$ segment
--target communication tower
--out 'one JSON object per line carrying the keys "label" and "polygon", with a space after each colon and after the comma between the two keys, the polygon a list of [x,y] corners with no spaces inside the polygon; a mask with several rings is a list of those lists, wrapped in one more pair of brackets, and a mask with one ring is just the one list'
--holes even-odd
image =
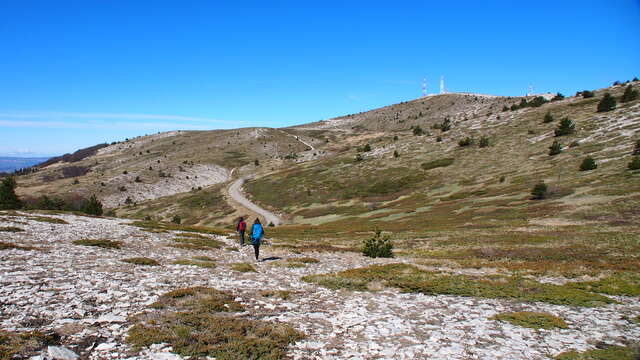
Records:
{"label": "communication tower", "polygon": [[440,79],[440,94],[446,94],[447,92],[445,85],[445,80],[443,74]]}
{"label": "communication tower", "polygon": [[423,78],[422,87],[422,96],[425,97],[427,96],[427,81],[426,77]]}

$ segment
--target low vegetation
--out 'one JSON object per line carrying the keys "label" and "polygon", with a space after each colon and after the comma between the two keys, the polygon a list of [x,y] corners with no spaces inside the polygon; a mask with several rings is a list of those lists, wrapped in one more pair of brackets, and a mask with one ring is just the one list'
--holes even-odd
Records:
{"label": "low vegetation", "polygon": [[59,344],[59,336],[52,334],[46,334],[39,331],[15,332],[0,330],[0,360],[25,359],[36,356],[39,351],[49,345],[55,345]]}
{"label": "low vegetation", "polygon": [[565,329],[569,327],[562,318],[546,313],[522,311],[524,312],[511,312],[498,314],[491,318],[496,320],[505,321],[513,324],[519,326],[536,329],[552,329],[556,328]]}
{"label": "low vegetation", "polygon": [[10,232],[14,233],[19,232],[23,232],[24,230],[24,229],[17,227],[11,226],[7,226],[9,227],[0,227],[0,232]]}
{"label": "low vegetation", "polygon": [[5,242],[0,242],[0,250],[11,250],[11,249],[28,251],[33,250],[37,249],[36,248],[31,246],[26,246]]}
{"label": "low vegetation", "polygon": [[152,304],[150,311],[140,314],[135,319],[139,322],[129,330],[126,341],[138,350],[159,343],[167,343],[171,345],[174,352],[183,356],[194,356],[198,357],[209,356],[220,360],[243,359],[281,359],[285,357],[287,347],[306,336],[287,325],[280,323],[227,315],[230,313],[244,311],[242,305],[234,301],[235,295],[205,287],[195,287],[175,290],[161,296],[156,304]]}
{"label": "low vegetation", "polygon": [[206,234],[217,235],[227,235],[228,231],[223,230],[210,227],[182,225],[173,223],[162,222],[154,221],[136,221],[131,224],[144,229],[155,231],[181,231],[186,232]]}
{"label": "low vegetation", "polygon": [[185,236],[185,234],[180,234],[180,236],[173,239],[177,244],[172,244],[171,246],[192,250],[201,250],[220,249],[225,244],[218,240],[203,236],[193,237],[195,236]]}
{"label": "low vegetation", "polygon": [[177,265],[181,265],[194,266],[206,268],[215,268],[216,264],[213,262],[209,260],[199,260],[194,258],[190,260],[188,259],[182,259],[174,261],[173,264]]}
{"label": "low vegetation", "polygon": [[118,241],[114,241],[106,239],[83,239],[79,240],[73,241],[73,244],[77,245],[97,247],[108,249],[121,249],[122,243]]}
{"label": "low vegetation", "polygon": [[362,291],[369,290],[371,285],[375,283],[381,283],[386,286],[399,288],[404,292],[415,292],[430,295],[444,294],[451,295],[490,298],[501,298],[529,302],[545,302],[558,305],[563,305],[593,307],[614,303],[612,299],[598,294],[579,289],[569,285],[556,285],[538,282],[534,280],[516,276],[490,276],[483,278],[476,278],[465,275],[453,275],[422,270],[412,265],[404,264],[387,264],[347,270],[334,274],[305,276],[303,280],[333,289],[345,289]]}
{"label": "low vegetation", "polygon": [[133,257],[135,258],[130,258],[122,259],[121,261],[128,263],[137,265],[150,266],[159,266],[160,264],[158,261],[150,258],[142,257]]}
{"label": "low vegetation", "polygon": [[393,245],[391,241],[390,236],[386,235],[382,235],[382,230],[376,230],[374,236],[364,241],[362,253],[366,256],[374,258],[380,257],[385,258],[389,258],[393,257]]}
{"label": "low vegetation", "polygon": [[636,346],[619,346],[609,345],[602,349],[596,349],[583,352],[571,351],[562,353],[555,357],[556,360],[637,360],[640,356],[640,349]]}
{"label": "low vegetation", "polygon": [[250,264],[245,262],[240,262],[242,263],[235,263],[231,264],[231,269],[235,271],[242,272],[257,272],[257,271],[254,266]]}

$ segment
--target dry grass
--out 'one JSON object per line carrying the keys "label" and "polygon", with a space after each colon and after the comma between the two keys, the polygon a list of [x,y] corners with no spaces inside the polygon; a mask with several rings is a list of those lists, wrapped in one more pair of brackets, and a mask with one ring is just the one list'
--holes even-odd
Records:
{"label": "dry grass", "polygon": [[36,248],[31,246],[26,246],[5,242],[0,242],[0,250],[9,250],[13,249],[20,250],[28,251],[32,250],[36,250]]}
{"label": "dry grass", "polygon": [[26,359],[28,357],[37,355],[37,353],[48,345],[54,345],[58,344],[59,340],[56,336],[38,331],[22,332],[22,333],[0,330],[0,360]]}
{"label": "dry grass", "polygon": [[194,266],[206,268],[215,268],[216,264],[213,262],[209,260],[196,260],[195,258],[191,260],[185,259],[180,259],[173,262],[173,264],[177,265],[181,265]]}
{"label": "dry grass", "polygon": [[562,353],[554,358],[558,360],[637,360],[640,355],[640,348],[637,346],[608,346],[603,349],[597,349],[581,352],[571,351]]}
{"label": "dry grass", "polygon": [[205,287],[196,287],[175,290],[160,297],[157,304],[151,307],[156,310],[141,314],[136,318],[139,322],[129,330],[126,341],[138,350],[156,343],[168,343],[172,345],[173,351],[183,356],[211,356],[221,360],[242,359],[261,359],[272,360],[285,358],[287,345],[303,338],[303,334],[284,324],[228,315],[228,313],[243,311],[243,307],[233,300],[235,295]]}
{"label": "dry grass", "polygon": [[569,327],[562,318],[546,313],[532,312],[522,311],[524,312],[515,312],[498,314],[491,318],[496,320],[505,321],[513,324],[519,326],[536,329],[547,329],[547,330],[556,328],[565,329]]}
{"label": "dry grass", "polygon": [[254,266],[250,264],[245,262],[240,262],[242,263],[234,263],[230,265],[231,269],[235,271],[244,272],[257,272],[257,271]]}
{"label": "dry grass", "polygon": [[73,244],[78,245],[86,246],[97,247],[108,249],[121,249],[122,246],[122,242],[105,239],[83,239],[79,240],[73,241]]}
{"label": "dry grass", "polygon": [[24,230],[24,229],[17,227],[10,226],[8,227],[0,227],[0,232],[12,232],[14,233],[19,232],[23,232]]}
{"label": "dry grass", "polygon": [[121,261],[128,263],[137,265],[150,266],[159,266],[160,264],[158,261],[150,258],[142,257],[136,257],[132,258],[122,259]]}

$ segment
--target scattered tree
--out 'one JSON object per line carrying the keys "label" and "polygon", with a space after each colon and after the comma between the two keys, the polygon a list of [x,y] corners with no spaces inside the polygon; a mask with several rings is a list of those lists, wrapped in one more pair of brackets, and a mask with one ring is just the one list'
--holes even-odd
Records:
{"label": "scattered tree", "polygon": [[575,129],[575,123],[567,117],[563,117],[565,118],[562,118],[558,127],[554,132],[556,137],[568,135],[574,133]]}
{"label": "scattered tree", "polygon": [[505,105],[504,105],[502,109],[503,113],[504,111],[508,111],[509,109],[509,107]]}
{"label": "scattered tree", "polygon": [[449,131],[451,128],[451,121],[447,118],[445,118],[445,119],[441,125],[440,126],[440,130],[443,132]]}
{"label": "scattered tree", "polygon": [[122,174],[127,175],[128,173],[127,169],[126,171],[125,169]]}
{"label": "scattered tree", "polygon": [[372,148],[371,148],[370,144],[367,143],[362,149],[362,152],[367,152],[371,151]]}
{"label": "scattered tree", "polygon": [[355,161],[359,162],[364,160],[364,158],[359,152],[357,155],[356,153]]}
{"label": "scattered tree", "polygon": [[260,165],[259,160],[257,159],[255,159],[254,164],[256,167]]}
{"label": "scattered tree", "polygon": [[181,224],[181,217],[178,215],[174,215],[171,221],[172,222],[176,224]]}
{"label": "scattered tree", "polygon": [[416,136],[420,136],[424,134],[424,130],[419,126],[415,126],[414,128],[413,126],[413,134]]}
{"label": "scattered tree", "polygon": [[365,240],[362,252],[366,256],[374,258],[381,257],[385,258],[389,258],[393,257],[393,245],[391,241],[389,236],[383,236],[381,230],[375,229],[375,235],[371,238]]}
{"label": "scattered tree", "polygon": [[632,161],[628,163],[628,169],[631,170],[640,170],[640,155],[636,155],[632,160]]}
{"label": "scattered tree", "polygon": [[91,215],[100,216],[103,214],[103,206],[101,202],[97,199],[95,195],[92,195],[84,204],[82,207],[82,211],[87,214]]}
{"label": "scattered tree", "polygon": [[490,145],[490,141],[488,137],[484,136],[480,138],[479,145],[480,148],[489,147]]}
{"label": "scattered tree", "polygon": [[638,139],[637,141],[636,139],[635,147],[633,153],[633,155],[640,155],[640,139]]}
{"label": "scattered tree", "polygon": [[639,98],[640,96],[638,91],[634,89],[630,84],[629,86],[627,86],[624,93],[621,98],[621,102],[627,102],[635,100]]}
{"label": "scattered tree", "polygon": [[2,181],[0,184],[0,210],[9,210],[18,209],[22,207],[22,203],[17,196],[14,189],[18,186],[14,176],[10,176],[2,179]]}
{"label": "scattered tree", "polygon": [[552,156],[559,154],[562,152],[562,147],[559,141],[555,140],[554,140],[553,144],[549,147],[549,155]]}
{"label": "scattered tree", "polygon": [[470,137],[466,137],[466,138],[459,140],[458,144],[459,144],[460,147],[464,147],[472,145],[474,143],[474,139]]}
{"label": "scattered tree", "polygon": [[548,188],[547,184],[544,183],[544,181],[540,181],[539,183],[534,186],[531,192],[532,198],[538,200],[543,199],[547,196]]}
{"label": "scattered tree", "polygon": [[553,115],[549,112],[547,112],[544,117],[543,122],[544,123],[550,123],[554,121],[554,119]]}
{"label": "scattered tree", "polygon": [[137,183],[143,182],[142,181],[139,176],[136,176],[135,180],[133,180]]}
{"label": "scattered tree", "polygon": [[558,92],[552,99],[551,101],[557,101],[562,100],[566,97],[564,95]]}
{"label": "scattered tree", "polygon": [[588,171],[593,170],[597,168],[597,164],[594,159],[590,156],[587,156],[583,161],[580,166],[580,171]]}
{"label": "scattered tree", "polygon": [[595,93],[592,91],[587,90],[583,90],[581,93],[582,97],[585,98],[591,98],[595,97]]}
{"label": "scattered tree", "polygon": [[607,112],[612,110],[616,108],[617,103],[614,97],[609,94],[610,93],[605,93],[605,94],[597,106],[597,112]]}
{"label": "scattered tree", "polygon": [[398,140],[398,136],[396,134],[393,138],[393,141],[397,141]]}
{"label": "scattered tree", "polygon": [[395,157],[393,158],[398,158],[399,156],[399,154],[397,150],[394,150],[393,156]]}
{"label": "scattered tree", "polygon": [[442,142],[442,140],[443,140],[441,136],[439,136],[436,138],[436,142]]}

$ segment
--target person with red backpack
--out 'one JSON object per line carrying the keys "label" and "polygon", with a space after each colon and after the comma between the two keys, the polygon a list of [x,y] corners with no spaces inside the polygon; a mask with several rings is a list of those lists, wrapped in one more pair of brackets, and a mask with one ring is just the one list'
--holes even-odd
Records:
{"label": "person with red backpack", "polygon": [[241,218],[240,216],[239,221],[237,226],[237,230],[239,234],[240,241],[240,245],[244,247],[245,233],[247,225],[242,216]]}

